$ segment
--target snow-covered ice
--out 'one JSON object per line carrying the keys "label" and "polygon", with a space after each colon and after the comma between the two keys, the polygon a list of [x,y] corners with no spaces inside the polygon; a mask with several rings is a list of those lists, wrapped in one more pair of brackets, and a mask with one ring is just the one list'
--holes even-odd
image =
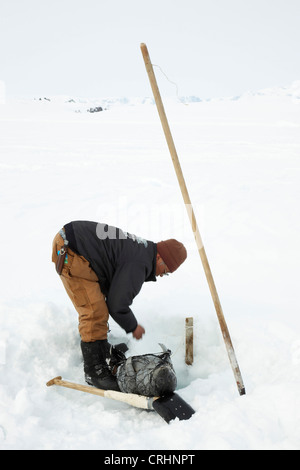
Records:
{"label": "snow-covered ice", "polygon": [[[0,383],[0,449],[148,449],[206,450],[211,449],[300,449],[300,314],[299,303],[300,99],[300,81],[289,87],[265,90],[236,97],[203,101],[166,99],[165,106],[171,129],[246,388],[246,395],[241,397],[238,393],[201,263],[198,254],[153,99],[110,98],[86,101],[71,97],[51,97],[47,99],[8,99],[0,105],[1,274]],[[128,340],[131,355],[160,351],[159,342],[173,350],[172,359],[178,376],[178,393],[197,411],[190,420],[165,423],[157,413],[140,410],[118,402],[58,387],[46,388],[46,382],[59,374],[67,380],[84,383],[76,314],[51,263],[51,241],[63,224],[78,218],[106,222],[153,241],[174,237],[185,243],[189,254],[186,262],[174,275],[144,285],[132,308],[147,334],[142,341],[135,341],[111,321],[110,341]],[[186,366],[184,360],[184,325],[186,316],[194,317],[194,365]],[[103,106],[104,111],[92,114],[85,111],[94,106]]]}

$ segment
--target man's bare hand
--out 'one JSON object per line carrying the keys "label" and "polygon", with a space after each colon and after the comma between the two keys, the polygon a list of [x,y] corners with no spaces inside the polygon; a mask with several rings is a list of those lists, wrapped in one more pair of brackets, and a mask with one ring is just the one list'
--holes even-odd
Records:
{"label": "man's bare hand", "polygon": [[133,334],[132,332],[134,338],[138,340],[142,338],[143,334],[145,334],[145,329],[140,325],[138,325],[134,331],[133,330]]}

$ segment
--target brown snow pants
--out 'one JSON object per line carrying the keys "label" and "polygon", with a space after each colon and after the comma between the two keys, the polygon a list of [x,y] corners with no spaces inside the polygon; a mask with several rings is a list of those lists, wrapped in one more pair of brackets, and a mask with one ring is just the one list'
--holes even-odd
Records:
{"label": "brown snow pants", "polygon": [[[82,341],[87,342],[93,342],[97,340],[102,340],[107,338],[109,313],[105,299],[100,287],[96,273],[91,268],[88,261],[84,257],[76,254],[68,247],[68,256],[60,277],[67,293],[71,300],[79,316],[79,331]],[[59,253],[58,252],[65,243],[58,232],[53,241],[52,260],[55,264]]]}

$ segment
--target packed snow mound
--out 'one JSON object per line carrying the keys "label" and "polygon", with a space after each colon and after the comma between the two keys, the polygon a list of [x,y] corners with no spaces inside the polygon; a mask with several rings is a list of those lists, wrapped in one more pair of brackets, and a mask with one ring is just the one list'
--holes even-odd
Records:
{"label": "packed snow mound", "polygon": [[[300,449],[300,329],[298,272],[300,222],[296,214],[300,196],[299,172],[300,128],[299,81],[290,86],[227,99],[181,101],[175,98],[165,100],[167,115],[245,385],[247,395],[239,396],[199,256],[155,107],[151,99],[121,101],[117,99],[79,101],[70,97],[7,100],[0,108],[1,261],[0,398],[0,449],[96,449],[100,450],[161,449],[195,450],[208,449]],[[189,257],[176,273],[144,286],[131,307],[147,333],[141,342],[124,333],[111,319],[109,339],[112,343],[127,341],[130,355],[160,351],[159,342],[172,350],[172,358],[178,381],[177,393],[196,410],[189,421],[175,421],[167,425],[157,413],[138,409],[122,403],[57,387],[46,388],[46,382],[59,374],[66,380],[85,383],[76,315],[51,262],[51,247],[54,236],[65,223],[78,219],[96,220],[118,226],[129,232],[154,241],[175,237],[186,245]],[[194,317],[194,362],[192,366],[185,365],[185,317]],[[104,112],[88,113],[87,108],[102,106]]]}
{"label": "packed snow mound", "polygon": [[284,87],[273,87],[265,89],[262,90],[257,93],[259,96],[283,96],[290,97],[296,99],[300,99],[300,80],[298,80],[293,82],[290,86]]}

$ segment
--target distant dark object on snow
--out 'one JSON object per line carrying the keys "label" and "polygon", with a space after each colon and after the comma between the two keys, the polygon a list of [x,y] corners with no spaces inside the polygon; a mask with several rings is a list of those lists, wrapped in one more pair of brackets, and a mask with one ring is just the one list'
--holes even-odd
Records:
{"label": "distant dark object on snow", "polygon": [[[46,97],[42,98],[41,97],[37,99],[40,101],[44,101],[42,100],[51,101],[50,99]],[[36,98],[33,99],[36,100]]]}
{"label": "distant dark object on snow", "polygon": [[86,111],[92,113],[99,112],[103,111],[103,108],[99,106],[98,107],[90,108]]}

